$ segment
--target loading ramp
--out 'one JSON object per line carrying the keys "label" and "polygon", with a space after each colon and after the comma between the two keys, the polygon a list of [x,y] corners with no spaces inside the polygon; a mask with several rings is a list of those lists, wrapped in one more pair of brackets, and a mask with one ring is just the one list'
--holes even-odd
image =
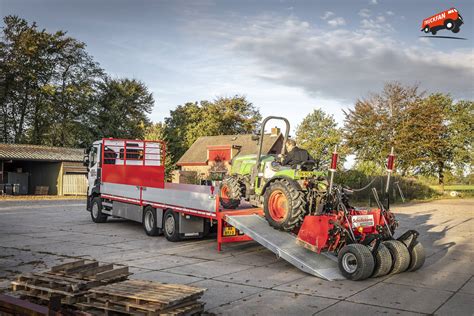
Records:
{"label": "loading ramp", "polygon": [[269,225],[265,219],[258,215],[253,214],[251,215],[226,215],[225,220],[230,224],[266,248],[270,250],[279,257],[290,263],[299,269],[307,273],[329,281],[345,279],[340,272],[338,266],[336,257],[326,253],[318,254],[296,244],[296,237],[290,233],[276,230]]}

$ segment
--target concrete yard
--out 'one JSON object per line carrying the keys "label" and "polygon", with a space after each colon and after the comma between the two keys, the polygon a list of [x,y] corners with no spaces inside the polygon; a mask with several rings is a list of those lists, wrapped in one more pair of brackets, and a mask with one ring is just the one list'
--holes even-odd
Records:
{"label": "concrete yard", "polygon": [[445,315],[473,315],[474,309],[474,219],[474,200],[439,200],[438,201],[393,207],[400,221],[399,233],[412,229],[417,229],[428,256],[424,267],[419,271],[359,282],[347,281],[328,282],[303,273],[254,242],[225,244],[221,253],[216,252],[215,239],[193,240],[170,244],[164,237],[147,237],[139,224],[122,220],[111,220],[104,224],[94,224],[85,210],[85,202],[78,200],[25,201],[0,201],[0,286],[6,288],[9,279],[22,272],[39,271],[75,258],[86,258],[129,265],[134,274],[132,278],[155,280],[163,282],[190,284],[208,289],[203,298],[209,313],[232,315],[286,315],[290,314],[305,315],[384,314],[393,315],[434,314]]}

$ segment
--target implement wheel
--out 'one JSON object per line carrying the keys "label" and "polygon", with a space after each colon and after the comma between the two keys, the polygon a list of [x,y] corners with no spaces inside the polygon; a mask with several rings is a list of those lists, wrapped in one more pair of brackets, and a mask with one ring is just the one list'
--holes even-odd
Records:
{"label": "implement wheel", "polygon": [[380,243],[377,249],[374,253],[375,265],[374,271],[372,277],[380,277],[388,274],[392,268],[393,263],[391,254],[389,250],[384,244]]}
{"label": "implement wheel", "polygon": [[424,248],[420,242],[416,241],[410,253],[411,260],[408,268],[407,271],[415,271],[419,269],[424,264],[425,260],[425,253]]}
{"label": "implement wheel", "polygon": [[305,213],[305,205],[304,194],[293,186],[288,180],[281,179],[273,182],[265,192],[264,197],[264,209],[265,217],[271,226],[280,230],[291,231],[296,227],[300,225]]}
{"label": "implement wheel", "polygon": [[236,178],[232,177],[228,177],[222,181],[220,192],[220,202],[222,206],[227,209],[236,209],[240,205],[240,201],[242,197],[242,190],[240,182]]}
{"label": "implement wheel", "polygon": [[375,262],[371,252],[367,246],[360,244],[349,244],[342,248],[338,255],[338,265],[340,270],[344,277],[351,280],[363,280],[369,278],[372,274],[374,270]]}
{"label": "implement wheel", "polygon": [[400,273],[406,271],[409,266],[410,262],[410,254],[405,244],[397,240],[388,240],[383,242],[383,243],[389,250],[392,256],[393,264],[392,270],[389,274],[395,274]]}

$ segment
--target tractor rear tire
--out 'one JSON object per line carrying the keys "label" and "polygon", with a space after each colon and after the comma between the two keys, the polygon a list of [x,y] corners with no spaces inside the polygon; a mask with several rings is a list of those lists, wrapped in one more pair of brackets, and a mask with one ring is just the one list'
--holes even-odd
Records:
{"label": "tractor rear tire", "polygon": [[424,248],[420,242],[416,241],[410,253],[411,260],[408,268],[407,271],[411,271],[410,272],[418,270],[424,264],[425,260],[426,257]]}
{"label": "tractor rear tire", "polygon": [[270,184],[270,187],[266,189],[264,196],[264,211],[266,219],[271,226],[277,229],[285,231],[291,231],[300,225],[306,213],[304,196],[303,192],[299,190],[286,179],[279,179]]}
{"label": "tractor rear tire", "polygon": [[228,177],[223,180],[220,189],[220,202],[223,208],[228,209],[236,209],[240,204],[242,196],[242,188],[239,180],[234,177]]}
{"label": "tractor rear tire", "polygon": [[374,254],[375,264],[374,273],[373,271],[372,277],[379,277],[384,276],[388,274],[392,268],[393,261],[392,258],[391,254],[389,250],[384,244],[380,243],[377,249]]}
{"label": "tractor rear tire", "polygon": [[349,244],[342,248],[338,255],[338,265],[342,275],[348,279],[356,281],[357,280],[363,280],[368,278],[372,275],[374,270],[375,262],[374,258],[371,252],[367,246],[360,244]]}
{"label": "tractor rear tire", "polygon": [[410,254],[407,248],[404,243],[397,240],[389,240],[382,242],[389,250],[392,256],[393,263],[392,270],[389,274],[395,274],[400,273],[406,271],[409,266],[410,262]]}

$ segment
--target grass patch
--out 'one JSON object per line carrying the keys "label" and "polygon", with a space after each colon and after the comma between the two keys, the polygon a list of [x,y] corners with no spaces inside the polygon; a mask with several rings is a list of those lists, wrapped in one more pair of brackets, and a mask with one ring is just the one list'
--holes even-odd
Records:
{"label": "grass patch", "polygon": [[[444,188],[445,191],[474,191],[474,185],[445,185]],[[437,186],[429,186],[433,189],[439,191],[441,191],[442,187],[439,185],[435,185]]]}

